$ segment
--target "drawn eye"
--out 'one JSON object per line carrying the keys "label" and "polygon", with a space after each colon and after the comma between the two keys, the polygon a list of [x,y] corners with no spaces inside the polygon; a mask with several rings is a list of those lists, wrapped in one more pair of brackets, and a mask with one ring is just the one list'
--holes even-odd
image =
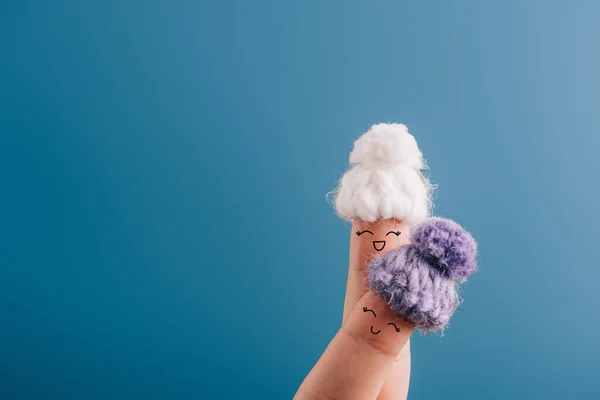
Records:
{"label": "drawn eye", "polygon": [[356,235],[359,236],[365,233],[371,233],[369,234],[374,235],[373,232],[372,232],[368,230],[365,230],[361,232],[359,231],[356,232]]}
{"label": "drawn eye", "polygon": [[366,308],[368,307],[363,307],[363,312],[369,312],[373,313],[374,317],[376,317],[376,315],[374,311],[373,310]]}
{"label": "drawn eye", "polygon": [[391,325],[395,328],[396,332],[400,332],[400,328],[399,328],[393,323],[388,323],[388,325]]}
{"label": "drawn eye", "polygon": [[386,236],[388,236],[389,234],[393,234],[397,236],[398,236],[402,233],[399,231],[391,231],[387,233]]}

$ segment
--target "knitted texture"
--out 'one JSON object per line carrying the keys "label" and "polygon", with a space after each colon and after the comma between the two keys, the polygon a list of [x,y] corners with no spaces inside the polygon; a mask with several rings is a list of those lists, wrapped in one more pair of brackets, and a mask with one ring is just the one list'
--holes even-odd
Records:
{"label": "knitted texture", "polygon": [[374,125],[356,140],[349,158],[350,168],[341,178],[338,186],[332,193],[335,198],[335,208],[339,216],[348,221],[356,219],[369,222],[385,219],[393,219],[402,220],[410,224],[417,224],[429,217],[432,205],[431,197],[433,190],[433,186],[422,172],[426,167],[425,161],[414,137],[408,132],[408,128],[402,124],[387,124],[383,123]]}
{"label": "knitted texture", "polygon": [[477,268],[476,258],[477,250],[477,245],[471,235],[467,232],[457,223],[448,219],[433,217],[426,222],[413,228],[412,237],[414,246],[424,259],[428,261],[433,268],[439,271],[442,275],[459,282],[464,282]]}
{"label": "knitted texture", "polygon": [[467,277],[476,271],[477,245],[471,235],[456,223],[450,220],[439,218],[430,218],[412,230],[412,244],[400,247],[373,259],[368,268],[369,288],[389,303],[392,309],[406,320],[426,332],[444,329],[461,301],[458,291],[458,283],[466,281]]}

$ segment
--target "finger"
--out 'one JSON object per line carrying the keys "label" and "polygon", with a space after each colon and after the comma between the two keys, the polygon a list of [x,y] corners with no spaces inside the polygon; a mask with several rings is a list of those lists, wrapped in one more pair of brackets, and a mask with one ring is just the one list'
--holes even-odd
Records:
{"label": "finger", "polygon": [[[410,243],[410,230],[408,224],[395,220],[385,220],[372,223],[368,223],[358,220],[353,220],[350,242],[350,259],[344,309],[343,322],[347,319],[355,305],[368,289],[366,268],[373,256],[384,254],[396,247]],[[377,400],[393,400],[406,399],[408,392],[410,376],[410,339],[401,352],[386,378]],[[385,246],[378,252],[377,248],[381,248],[381,243],[372,242],[385,240]],[[389,232],[400,232],[399,236]],[[372,235],[368,231],[374,233]]]}
{"label": "finger", "polygon": [[350,250],[349,267],[345,301],[343,321],[345,321],[357,302],[368,289],[366,268],[372,258],[378,255],[382,255],[394,248],[410,243],[410,230],[408,225],[404,222],[390,219],[369,223],[357,219],[353,221],[350,242]]}
{"label": "finger", "polygon": [[385,380],[377,399],[380,400],[404,400],[408,397],[410,374],[411,365],[410,358],[410,342],[409,340],[402,350],[394,363]]}
{"label": "finger", "polygon": [[361,399],[376,399],[398,355],[412,334],[414,327],[402,322],[383,299],[369,291],[361,297],[343,325],[300,387],[296,395],[295,399]]}

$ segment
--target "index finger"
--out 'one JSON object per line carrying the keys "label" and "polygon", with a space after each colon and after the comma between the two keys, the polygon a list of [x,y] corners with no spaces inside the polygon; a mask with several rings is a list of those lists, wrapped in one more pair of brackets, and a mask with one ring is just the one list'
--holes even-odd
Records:
{"label": "index finger", "polygon": [[376,399],[382,387],[386,377],[398,355],[414,330],[414,326],[402,322],[385,301],[369,290],[358,302],[343,325],[298,390],[295,399]]}

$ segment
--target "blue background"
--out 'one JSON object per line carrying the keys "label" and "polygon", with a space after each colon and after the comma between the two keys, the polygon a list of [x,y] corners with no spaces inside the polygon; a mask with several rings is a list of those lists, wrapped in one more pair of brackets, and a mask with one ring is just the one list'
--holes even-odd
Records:
{"label": "blue background", "polygon": [[465,303],[444,337],[414,337],[410,399],[588,399],[600,397],[600,358],[597,263],[599,211],[600,3],[592,1],[310,1],[296,2],[266,1],[107,1],[72,1],[3,1],[0,5],[0,286],[0,398],[5,399],[120,399],[290,398],[340,325],[347,269],[349,225],[339,220],[325,198],[346,168],[353,141],[374,122],[406,122],[429,162],[431,180],[438,185],[436,213],[460,221],[480,242],[481,270],[464,288]]}

